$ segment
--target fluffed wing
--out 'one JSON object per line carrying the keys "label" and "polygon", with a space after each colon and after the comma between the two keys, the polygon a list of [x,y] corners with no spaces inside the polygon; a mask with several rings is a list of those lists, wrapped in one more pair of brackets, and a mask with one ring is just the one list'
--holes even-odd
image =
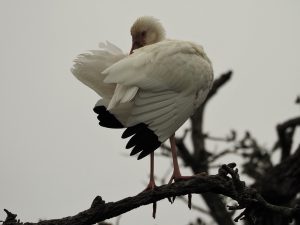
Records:
{"label": "fluffed wing", "polygon": [[110,42],[109,42],[99,44],[100,50],[91,50],[89,53],[81,54],[74,60],[74,64],[71,70],[75,77],[83,83],[92,89],[98,94],[102,97],[106,99],[110,99],[114,92],[115,88],[115,84],[108,84],[103,82],[105,75],[101,72],[115,63],[122,59],[126,56],[121,50]]}
{"label": "fluffed wing", "polygon": [[[163,142],[168,138],[192,115],[195,110],[204,100],[211,86],[213,78],[213,73],[211,64],[201,47],[189,42],[175,41],[164,41],[159,43],[141,48],[137,50],[132,54],[114,64],[102,72],[105,76],[104,83],[118,85],[122,94],[115,89],[114,96],[120,96],[117,101],[112,104],[110,111],[127,100],[121,97],[124,96],[132,102],[132,107],[127,119],[124,123],[126,127],[132,127],[141,124],[145,124],[157,137],[159,142]],[[150,153],[152,150],[143,145],[141,141],[136,140],[137,133],[131,138],[136,141],[131,141],[130,147],[139,145],[135,152],[141,152],[140,158]]]}

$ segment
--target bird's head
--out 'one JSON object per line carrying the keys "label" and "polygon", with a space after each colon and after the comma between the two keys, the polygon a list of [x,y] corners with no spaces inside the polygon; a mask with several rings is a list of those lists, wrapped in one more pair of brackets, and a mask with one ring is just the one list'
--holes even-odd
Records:
{"label": "bird's head", "polygon": [[138,18],[134,23],[131,28],[132,43],[132,47],[130,53],[131,55],[133,52],[133,50],[141,47],[159,42],[165,39],[165,31],[159,20],[149,16],[145,16]]}

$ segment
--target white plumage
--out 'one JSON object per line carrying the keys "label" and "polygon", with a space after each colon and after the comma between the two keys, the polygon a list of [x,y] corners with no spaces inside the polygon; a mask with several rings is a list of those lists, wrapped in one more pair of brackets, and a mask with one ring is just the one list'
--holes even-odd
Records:
{"label": "white plumage", "polygon": [[135,50],[133,54],[114,64],[102,72],[105,76],[104,83],[111,84],[117,84],[114,94],[109,104],[108,109],[110,110],[121,103],[133,101],[130,115],[124,125],[127,127],[135,125],[139,123],[145,123],[157,135],[160,142],[163,142],[171,136],[193,113],[205,98],[212,82],[212,68],[209,60],[201,47],[189,42],[170,40],[165,40],[153,45],[149,45],[139,49]]}
{"label": "white plumage", "polygon": [[[119,128],[123,127],[128,128],[125,132],[125,138],[133,135],[126,148],[134,147],[132,154],[140,152],[139,159],[153,152],[162,143],[172,136],[175,132],[195,111],[206,98],[213,81],[213,70],[211,64],[202,47],[192,42],[164,39],[164,31],[159,21],[151,17],[141,17],[135,23],[131,29],[133,40],[131,55],[124,55],[121,50],[109,42],[100,45],[101,49],[85,54],[79,55],[75,62],[72,72],[78,79],[98,93],[103,98],[96,103],[95,111],[99,114],[100,125]],[[154,144],[139,139],[146,139],[152,135],[150,139],[158,142]]]}
{"label": "white plumage", "polygon": [[94,90],[98,94],[103,98],[110,99],[114,93],[115,85],[105,84],[103,81],[105,75],[101,73],[103,70],[120,60],[126,56],[121,50],[110,42],[109,42],[99,44],[100,50],[92,50],[89,52],[84,54],[80,54],[74,61],[73,67],[71,71],[77,79]]}

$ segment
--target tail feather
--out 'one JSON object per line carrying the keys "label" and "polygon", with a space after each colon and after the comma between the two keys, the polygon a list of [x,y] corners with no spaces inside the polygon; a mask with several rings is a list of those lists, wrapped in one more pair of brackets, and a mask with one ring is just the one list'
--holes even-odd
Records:
{"label": "tail feather", "polygon": [[114,84],[107,84],[102,81],[106,78],[106,74],[101,74],[104,70],[113,64],[124,58],[125,56],[122,51],[112,44],[108,42],[100,45],[101,50],[92,50],[89,52],[84,54],[80,54],[74,61],[74,65],[71,69],[71,71],[76,78],[86,85],[92,89],[103,98],[112,98],[116,85]]}

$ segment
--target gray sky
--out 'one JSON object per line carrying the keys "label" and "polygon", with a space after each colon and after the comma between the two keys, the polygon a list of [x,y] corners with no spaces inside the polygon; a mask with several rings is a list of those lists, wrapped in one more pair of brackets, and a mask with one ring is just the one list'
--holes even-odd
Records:
{"label": "gray sky", "polygon": [[[241,132],[248,128],[257,135],[262,142],[269,146],[275,138],[274,124],[299,113],[299,108],[294,103],[296,96],[300,94],[300,66],[299,61],[300,43],[300,2],[295,0],[283,1],[183,1],[94,1],[56,0],[50,1],[30,0],[24,1],[0,0],[0,97],[1,105],[0,128],[0,209],[7,208],[17,214],[22,221],[34,221],[40,218],[56,218],[72,215],[89,207],[94,197],[99,194],[107,201],[114,201],[130,195],[135,195],[143,189],[149,172],[149,159],[138,161],[131,157],[126,157],[125,142],[120,139],[121,132],[99,127],[92,109],[99,97],[71,75],[70,68],[76,55],[90,49],[97,49],[98,42],[108,40],[128,52],[131,42],[129,28],[136,18],[143,15],[151,15],[160,19],[166,29],[168,37],[176,39],[191,40],[203,45],[213,63],[216,77],[222,72],[234,69],[234,78],[210,104],[206,116],[205,124],[206,130],[217,135],[225,135],[229,129],[234,128]],[[121,224],[175,224],[182,225],[193,219],[198,213],[188,210],[179,200],[172,205],[165,201],[158,203],[157,220],[151,218],[151,206],[140,208],[122,216]],[[162,175],[170,164],[168,160],[158,159],[155,171],[157,175]],[[4,211],[0,211],[0,219],[5,217]],[[199,198],[195,196],[193,201],[197,204]]]}

